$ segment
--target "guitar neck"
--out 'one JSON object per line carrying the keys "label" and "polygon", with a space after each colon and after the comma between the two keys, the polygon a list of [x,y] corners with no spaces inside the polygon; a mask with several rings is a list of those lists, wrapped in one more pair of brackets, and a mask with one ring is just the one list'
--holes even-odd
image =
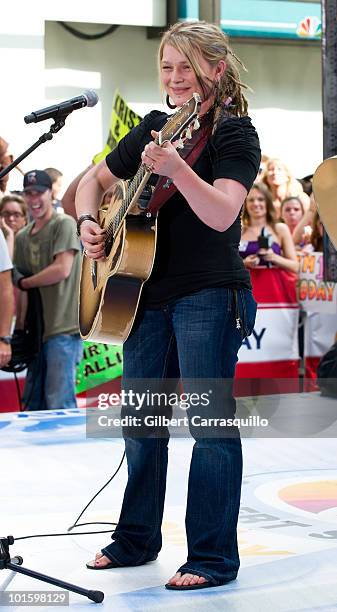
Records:
{"label": "guitar neck", "polygon": [[123,218],[127,213],[130,208],[134,203],[138,201],[139,197],[141,194],[151,175],[151,171],[147,170],[145,165],[141,164],[136,174],[132,180],[129,184],[127,189],[127,193],[121,208],[121,213],[123,210]]}
{"label": "guitar neck", "polygon": [[[106,240],[111,241],[119,230],[123,221],[131,207],[137,202],[141,194],[151,175],[151,173],[144,164],[140,164],[137,173],[128,185],[126,195],[117,213],[114,218],[110,223],[107,229]],[[197,117],[200,108],[201,100],[199,95],[195,93],[191,99],[183,105],[183,107],[172,116],[168,118],[167,122],[160,131],[155,139],[155,143],[161,146],[166,141],[171,141],[176,137],[180,136],[183,130],[190,125],[192,120]],[[187,138],[191,138],[191,132],[189,126]],[[196,130],[200,124],[197,122]]]}
{"label": "guitar neck", "polygon": [[145,166],[141,165],[132,180],[128,185],[127,192],[116,215],[107,228],[106,239],[108,242],[117,234],[128,212],[137,200],[141,194],[151,175],[151,172],[146,170]]}

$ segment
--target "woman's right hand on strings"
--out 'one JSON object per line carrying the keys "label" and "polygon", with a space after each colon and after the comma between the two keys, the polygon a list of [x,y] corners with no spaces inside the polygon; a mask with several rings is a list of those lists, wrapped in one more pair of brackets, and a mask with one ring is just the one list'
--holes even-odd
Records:
{"label": "woman's right hand on strings", "polygon": [[89,220],[86,220],[82,222],[80,230],[80,238],[84,248],[84,254],[88,257],[95,260],[105,259],[105,242],[106,230],[101,228],[100,228],[99,224]]}

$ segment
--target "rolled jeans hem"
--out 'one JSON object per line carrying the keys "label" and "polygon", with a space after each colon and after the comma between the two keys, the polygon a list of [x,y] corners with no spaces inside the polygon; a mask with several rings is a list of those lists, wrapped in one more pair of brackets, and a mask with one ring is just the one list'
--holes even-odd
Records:
{"label": "rolled jeans hem", "polygon": [[106,556],[111,562],[114,562],[120,566],[122,567],[123,565],[120,561],[105,548],[101,549],[101,551],[105,557]]}
{"label": "rolled jeans hem", "polygon": [[[146,559],[146,553],[143,553],[134,561],[129,560],[124,562],[119,560],[113,553],[112,555],[108,549],[110,547],[106,547],[102,549],[101,548],[101,552],[113,562],[117,563],[120,567],[136,566],[144,564],[151,560],[153,560],[153,558]],[[113,542],[113,546],[119,547],[117,542]],[[157,556],[156,554],[155,557]]]}

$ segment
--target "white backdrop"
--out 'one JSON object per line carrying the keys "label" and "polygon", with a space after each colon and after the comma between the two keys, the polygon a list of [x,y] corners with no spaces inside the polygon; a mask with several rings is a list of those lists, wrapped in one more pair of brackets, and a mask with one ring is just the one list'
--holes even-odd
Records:
{"label": "white backdrop", "polygon": [[[14,155],[18,154],[40,135],[47,124],[25,126],[23,116],[35,109],[78,95],[86,88],[95,88],[101,101],[94,109],[82,109],[68,118],[66,127],[55,139],[36,152],[21,165],[25,172],[34,167],[57,166],[65,173],[65,183],[89,163],[92,155],[101,149],[106,138],[113,94],[117,87],[136,112],[143,114],[152,107],[161,107],[162,101],[158,85],[156,62],[157,39],[148,39],[144,26],[121,26],[107,37],[96,41],[82,41],[64,31],[57,23],[43,20],[22,7],[14,19],[2,21],[0,25],[0,50],[2,54],[2,80],[5,85],[1,99],[1,115],[0,134],[10,142]],[[249,74],[243,73],[242,78],[255,92],[248,94],[252,116],[260,135],[263,153],[284,159],[298,177],[311,173],[322,160],[321,77],[320,48],[302,44],[288,45],[233,42],[233,47],[248,68]],[[76,23],[72,25],[88,33],[98,32],[107,27],[103,24]],[[13,188],[15,180],[15,172],[10,180]],[[22,182],[18,174],[17,182]]]}

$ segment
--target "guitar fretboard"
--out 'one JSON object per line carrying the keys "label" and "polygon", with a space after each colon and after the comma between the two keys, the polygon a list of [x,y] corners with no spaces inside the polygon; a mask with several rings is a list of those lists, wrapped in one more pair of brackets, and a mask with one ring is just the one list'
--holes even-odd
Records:
{"label": "guitar fretboard", "polygon": [[145,177],[146,173],[150,174],[146,168],[142,163],[136,174],[130,182],[129,182],[127,190],[126,195],[117,213],[114,218],[110,223],[107,229],[106,234],[106,242],[109,244],[114,238],[119,230],[120,226],[134,197],[137,192],[141,183]]}
{"label": "guitar fretboard", "polygon": [[[125,197],[118,211],[106,229],[106,238],[105,245],[109,248],[119,230],[128,210],[141,186],[144,188],[151,175],[151,171],[142,163],[139,167],[136,174],[128,184]],[[196,116],[199,109],[201,100],[198,94],[194,94],[193,98],[178,111],[168,119],[166,123],[154,141],[157,145],[167,140],[171,141],[174,137],[179,135],[186,125]]]}

